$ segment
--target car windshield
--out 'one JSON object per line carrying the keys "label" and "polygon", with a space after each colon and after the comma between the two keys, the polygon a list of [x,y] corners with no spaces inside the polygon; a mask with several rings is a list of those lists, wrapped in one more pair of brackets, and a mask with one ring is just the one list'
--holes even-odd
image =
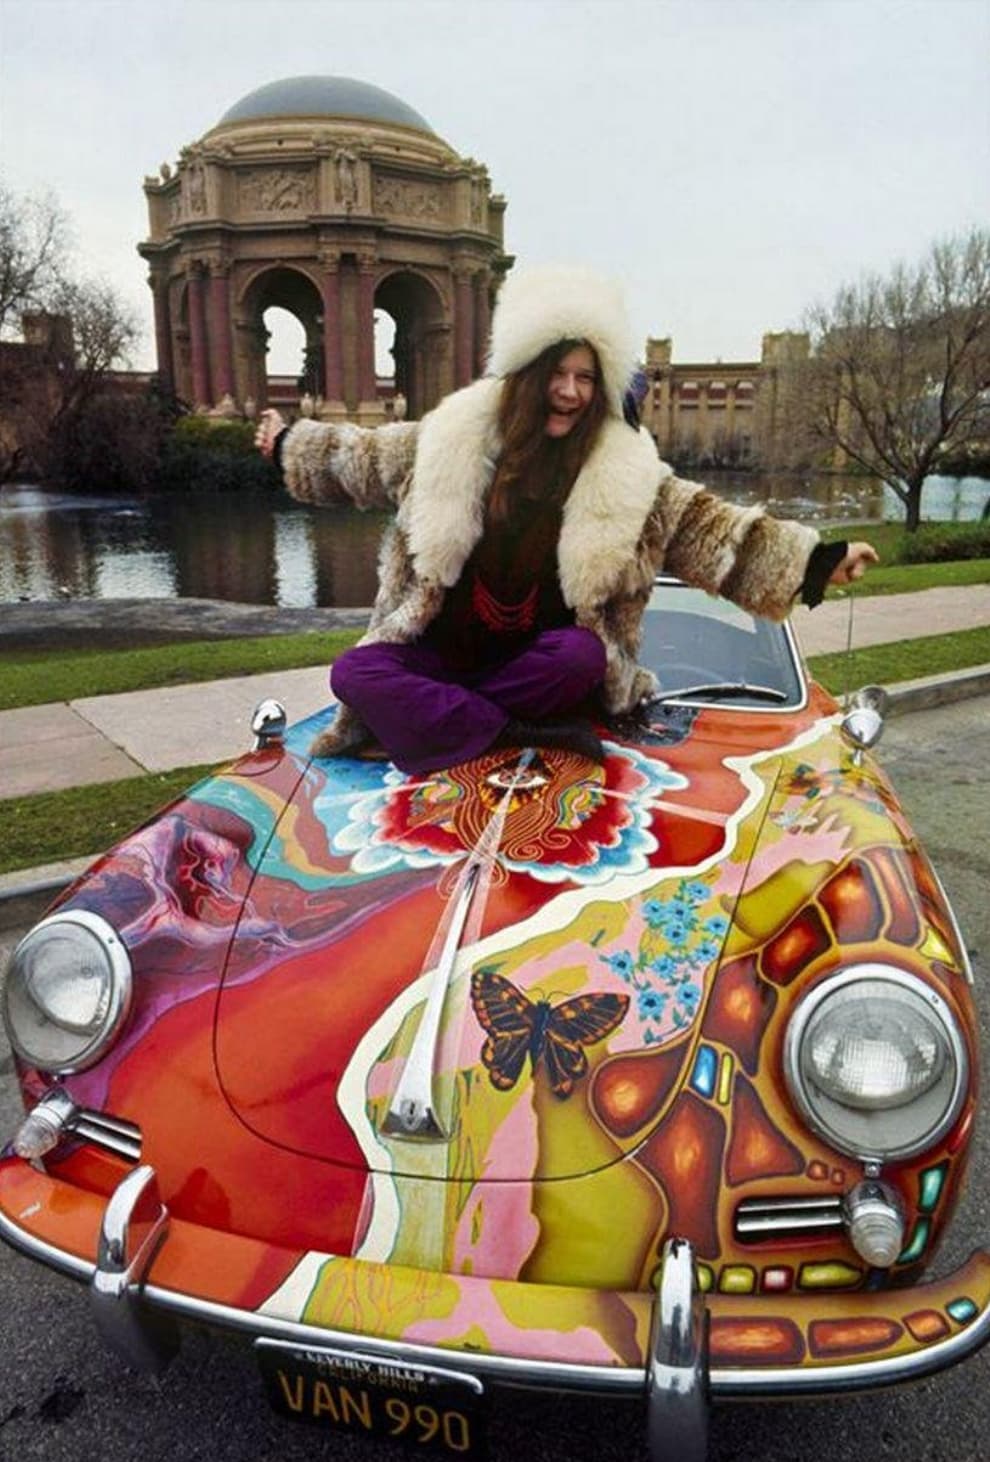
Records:
{"label": "car windshield", "polygon": [[641,661],[658,675],[661,696],[729,706],[793,708],[804,703],[803,672],[782,625],[756,617],[730,602],[677,582],[664,580],[655,584],[644,620]]}

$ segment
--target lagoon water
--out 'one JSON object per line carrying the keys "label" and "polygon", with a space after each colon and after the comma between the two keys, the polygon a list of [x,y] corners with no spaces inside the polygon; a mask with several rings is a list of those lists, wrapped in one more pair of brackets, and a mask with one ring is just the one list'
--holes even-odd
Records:
{"label": "lagoon water", "polygon": [[[202,598],[290,607],[364,607],[374,599],[378,547],[387,516],[339,509],[319,510],[296,504],[283,493],[250,496],[227,494],[127,499],[103,496],[69,496],[29,485],[0,486],[0,614],[3,602],[65,598]],[[896,497],[878,482],[858,477],[708,473],[704,479],[725,498],[745,504],[762,500],[778,516],[794,516],[817,524],[893,520],[902,516]],[[931,478],[925,488],[924,517],[968,522],[979,518],[990,493],[990,481],[968,478]]]}

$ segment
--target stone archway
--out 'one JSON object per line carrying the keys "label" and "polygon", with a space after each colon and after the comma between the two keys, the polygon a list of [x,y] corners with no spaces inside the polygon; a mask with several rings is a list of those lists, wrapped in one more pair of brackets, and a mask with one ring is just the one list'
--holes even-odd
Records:
{"label": "stone archway", "polygon": [[406,396],[407,414],[412,420],[421,417],[443,394],[443,380],[449,364],[449,312],[437,287],[421,275],[408,270],[398,270],[383,278],[375,292],[375,305],[387,311],[395,322],[395,337],[392,348],[395,365],[395,390]]}
{"label": "stone archway", "polygon": [[[246,383],[246,393],[261,407],[266,405],[289,406],[305,392],[319,398],[326,396],[323,301],[319,287],[303,270],[275,265],[254,274],[238,302],[235,319],[237,340],[235,349],[237,377]],[[268,333],[264,321],[265,311],[272,308],[283,308],[301,324],[305,337],[305,349],[289,399],[274,399],[270,388],[266,360]]]}

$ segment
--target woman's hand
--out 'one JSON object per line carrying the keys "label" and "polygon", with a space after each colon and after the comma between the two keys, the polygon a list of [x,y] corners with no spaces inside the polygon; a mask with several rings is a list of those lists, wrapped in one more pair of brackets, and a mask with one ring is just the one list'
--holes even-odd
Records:
{"label": "woman's hand", "polygon": [[846,585],[862,577],[869,566],[879,562],[879,557],[871,544],[861,541],[849,543],[846,555],[836,566],[827,582],[831,585]]}
{"label": "woman's hand", "polygon": [[258,424],[255,432],[254,443],[257,449],[267,458],[272,458],[276,439],[286,427],[286,421],[276,409],[267,409],[260,413]]}

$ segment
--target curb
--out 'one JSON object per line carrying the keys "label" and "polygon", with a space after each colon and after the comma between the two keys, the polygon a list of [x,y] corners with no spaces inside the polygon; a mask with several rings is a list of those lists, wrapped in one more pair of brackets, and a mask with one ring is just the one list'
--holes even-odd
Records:
{"label": "curb", "polygon": [[888,688],[889,702],[888,714],[892,716],[951,703],[990,692],[990,665],[983,665],[945,674],[941,676],[925,677],[898,683]]}
{"label": "curb", "polygon": [[[94,855],[0,875],[0,933],[38,918],[58,894],[83,873],[101,855]],[[931,708],[990,693],[990,664],[937,676],[923,677],[888,687],[889,704],[887,714],[891,717]]]}
{"label": "curb", "polygon": [[58,862],[31,869],[20,870],[0,876],[0,933],[38,918],[58,894],[89,868],[99,855],[95,855]]}

